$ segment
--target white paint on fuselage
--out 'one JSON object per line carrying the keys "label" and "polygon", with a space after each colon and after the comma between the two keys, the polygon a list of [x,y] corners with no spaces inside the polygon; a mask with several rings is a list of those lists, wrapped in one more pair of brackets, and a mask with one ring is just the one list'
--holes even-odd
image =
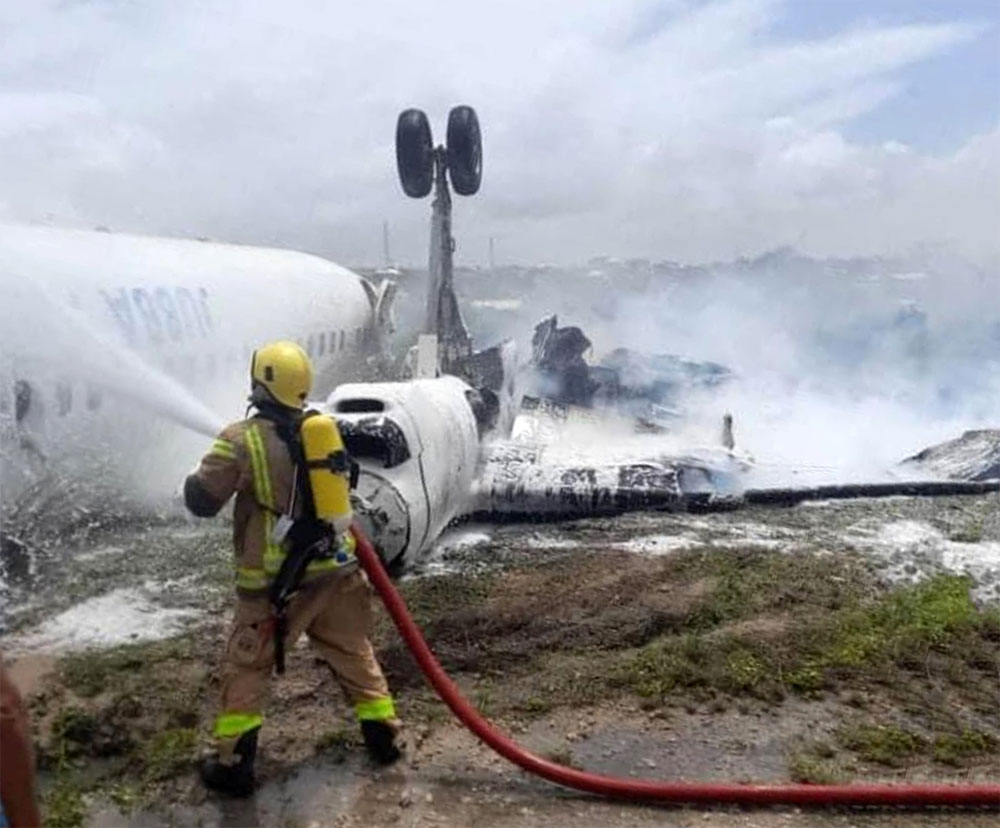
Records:
{"label": "white paint on fuselage", "polygon": [[[363,470],[358,492],[373,499],[372,507],[388,514],[394,525],[393,538],[378,538],[386,556],[391,559],[399,557],[412,561],[427,550],[450,523],[466,511],[480,460],[480,443],[474,415],[467,396],[473,389],[455,376],[399,382],[343,384],[327,400],[325,407],[337,418],[346,434],[351,424],[378,423],[389,424],[406,442],[405,460],[387,465],[378,456],[355,452]],[[394,531],[405,522],[405,533]],[[405,509],[399,509],[396,504],[405,504]]]}
{"label": "white paint on fuselage", "polygon": [[116,466],[175,461],[181,452],[188,467],[198,444],[166,419],[208,432],[213,424],[240,417],[246,395],[249,358],[254,347],[275,339],[295,339],[311,354],[316,370],[315,396],[325,397],[339,381],[350,379],[375,342],[373,303],[360,276],[320,257],[293,251],[195,241],[37,227],[0,226],[0,414],[9,435],[13,425],[13,383],[19,379],[31,384],[33,411],[18,427],[31,430],[48,455],[55,456],[100,443]]}

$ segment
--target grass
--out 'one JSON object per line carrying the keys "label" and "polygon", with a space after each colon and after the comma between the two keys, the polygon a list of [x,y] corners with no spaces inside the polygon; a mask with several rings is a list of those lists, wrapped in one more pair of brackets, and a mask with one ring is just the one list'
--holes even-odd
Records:
{"label": "grass", "polygon": [[485,684],[476,688],[473,695],[473,702],[480,715],[489,718],[493,713],[495,709],[495,690],[491,685]]}
{"label": "grass", "polygon": [[146,781],[160,781],[174,777],[189,770],[196,758],[197,732],[192,728],[176,728],[155,734],[142,748],[142,760],[144,768],[144,777]]}
{"label": "grass", "polygon": [[53,771],[53,781],[45,796],[46,825],[75,826],[85,817],[85,794],[110,801],[126,812],[156,796],[166,783],[188,773],[196,757],[199,710],[206,685],[197,669],[192,669],[196,646],[193,639],[182,637],[164,641],[121,646],[108,650],[73,653],[63,657],[57,666],[61,695],[48,697],[35,713],[53,712],[37,745],[40,767]]}
{"label": "grass", "polygon": [[109,799],[123,812],[127,814],[135,809],[141,803],[141,792],[136,786],[126,783],[119,783],[111,786],[107,792]]}
{"label": "grass", "polygon": [[943,734],[930,738],[925,738],[914,732],[895,725],[885,725],[865,723],[843,726],[837,733],[838,740],[843,747],[854,752],[863,760],[895,768],[903,767],[917,760],[923,761],[931,759],[937,763],[961,767],[981,758],[1000,754],[1000,742],[988,733],[969,728],[957,733]]}
{"label": "grass", "polygon": [[869,591],[867,574],[862,567],[850,561],[829,556],[807,555],[790,556],[785,553],[749,548],[745,549],[705,550],[680,557],[678,562],[679,574],[689,581],[707,579],[715,585],[711,593],[687,620],[687,627],[694,632],[708,631],[724,623],[775,612],[793,612],[806,606],[836,610],[856,604],[861,597]]}
{"label": "grass", "polygon": [[[857,759],[898,768],[919,762],[962,767],[998,753],[998,741],[990,732],[962,728],[971,723],[996,723],[996,668],[1000,642],[1000,611],[975,607],[965,577],[939,576],[918,585],[879,592],[868,568],[850,555],[792,555],[768,549],[705,549],[695,550],[608,576],[581,558],[501,575],[454,575],[405,581],[402,588],[435,649],[484,712],[500,719],[510,712],[537,718],[557,709],[576,710],[634,693],[644,711],[677,704],[693,713],[738,709],[744,714],[796,694],[809,698],[836,689],[848,715],[872,717],[875,721],[851,722],[837,731],[835,745],[795,745],[787,763],[793,779],[820,784],[842,781]],[[58,772],[45,800],[57,810],[52,825],[78,825],[86,794],[114,801],[123,810],[178,794],[195,754],[197,725],[207,714],[211,681],[197,637],[67,656],[59,665],[66,689],[42,732],[49,742],[40,752]],[[450,718],[447,709],[425,688],[410,658],[380,613],[381,657],[410,722],[439,723]],[[300,746],[334,758],[345,757],[362,743],[357,728],[346,726],[305,734]],[[927,688],[944,687],[979,719],[951,710]],[[573,766],[569,748],[549,752],[552,761]],[[906,729],[877,719],[889,708]],[[849,694],[865,702],[849,708]]]}
{"label": "grass", "polygon": [[487,599],[496,577],[491,575],[448,574],[435,577],[415,579],[404,581],[400,586],[400,590],[414,619],[421,627],[433,629],[435,622],[458,609],[480,604]]}
{"label": "grass", "polygon": [[86,815],[86,808],[83,796],[83,790],[67,778],[59,778],[43,797],[42,805],[44,824],[49,828],[77,828],[82,825]]}
{"label": "grass", "polygon": [[984,539],[985,521],[983,517],[970,518],[971,519],[951,532],[949,538],[952,542],[975,544],[981,543]]}
{"label": "grass", "polygon": [[[614,675],[614,680],[645,698],[662,698],[675,691],[701,686],[724,692],[780,698],[784,692],[812,693],[828,685],[834,677],[858,675],[875,666],[889,665],[898,669],[923,668],[931,651],[964,659],[973,665],[986,665],[1000,626],[997,612],[977,609],[970,596],[971,579],[947,574],[876,597],[845,581],[836,586],[808,581],[819,574],[807,564],[806,575],[794,578],[772,559],[740,584],[723,571],[715,594],[694,615],[691,631],[662,637],[628,657]],[[772,637],[729,631],[723,626],[708,636],[698,630],[711,622],[716,625],[795,604],[800,601],[811,610],[794,616],[785,629]],[[812,588],[818,594],[808,601],[802,593]],[[827,610],[819,613],[816,609],[826,598]],[[759,574],[766,572],[771,580],[763,581]]]}
{"label": "grass", "polygon": [[989,734],[971,729],[965,729],[959,735],[949,734],[939,736],[933,743],[933,758],[939,763],[957,766],[962,766],[970,760],[984,756],[1000,754],[1000,741]]}
{"label": "grass", "polygon": [[78,707],[67,707],[59,712],[53,720],[51,726],[51,734],[53,743],[56,747],[57,754],[60,759],[72,757],[87,752],[85,747],[92,742],[97,731],[98,725],[96,718],[91,714]]}
{"label": "grass", "polygon": [[158,663],[169,659],[190,657],[190,642],[183,637],[150,643],[125,645],[105,650],[88,650],[64,656],[60,661],[60,676],[64,685],[82,698],[91,698],[120,685],[123,674],[143,672]]}
{"label": "grass", "polygon": [[807,752],[794,754],[788,763],[789,776],[793,782],[812,784],[825,785],[841,784],[849,780],[850,775],[839,762],[831,758],[825,758],[813,755]]}
{"label": "grass", "polygon": [[907,761],[923,752],[926,746],[925,740],[909,731],[894,725],[870,725],[864,724],[845,727],[838,732],[838,740],[846,748],[853,751],[866,761],[894,767],[902,767]]}

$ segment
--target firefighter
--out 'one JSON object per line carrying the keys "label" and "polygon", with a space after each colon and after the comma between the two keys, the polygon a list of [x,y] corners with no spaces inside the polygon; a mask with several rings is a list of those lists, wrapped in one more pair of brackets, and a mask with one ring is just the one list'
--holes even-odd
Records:
{"label": "firefighter", "polygon": [[[237,796],[249,796],[254,788],[253,768],[270,673],[275,664],[283,672],[283,651],[305,633],[318,656],[328,664],[355,711],[367,749],[375,761],[389,765],[401,756],[396,742],[400,726],[386,681],[368,638],[372,620],[372,590],[354,555],[354,539],[348,530],[351,518],[345,478],[346,469],[306,460],[303,441],[308,413],[303,410],[312,382],[312,366],[304,350],[292,342],[275,342],[252,354],[250,400],[253,416],[225,427],[183,487],[188,510],[201,517],[215,516],[235,492],[234,533],[237,602],[234,622],[226,646],[221,691],[221,710],[214,724],[217,754],[203,763],[200,774],[207,787]],[[316,475],[330,474],[342,489],[340,514],[318,522],[315,512],[320,500]],[[309,423],[332,424],[333,441],[343,447],[331,417],[317,417]],[[281,585],[288,605],[276,606],[275,588]],[[300,555],[305,547],[327,549],[319,556]],[[287,570],[301,564],[293,577]]]}

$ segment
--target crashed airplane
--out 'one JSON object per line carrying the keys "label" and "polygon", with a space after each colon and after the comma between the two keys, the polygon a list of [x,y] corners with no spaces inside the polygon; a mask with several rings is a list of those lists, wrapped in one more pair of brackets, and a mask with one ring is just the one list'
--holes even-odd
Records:
{"label": "crashed airplane", "polygon": [[[220,424],[214,411],[228,410],[244,391],[246,363],[255,344],[275,337],[298,340],[316,364],[315,406],[330,410],[341,423],[346,445],[361,465],[356,509],[389,562],[408,562],[426,550],[453,519],[484,509],[502,514],[591,511],[610,503],[615,509],[662,507],[676,503],[687,476],[699,476],[699,486],[711,476],[702,462],[687,468],[661,461],[604,468],[541,467],[538,453],[522,440],[507,440],[520,406],[524,375],[512,341],[475,353],[453,286],[450,183],[460,195],[477,191],[482,168],[478,121],[470,107],[456,107],[449,118],[448,147],[433,147],[426,115],[411,109],[399,116],[396,159],[405,191],[416,198],[434,191],[428,297],[423,335],[407,361],[407,377],[393,382],[360,381],[384,376],[396,286],[388,280],[377,285],[328,260],[294,251],[43,227],[0,227],[0,287],[5,295],[0,330],[0,472],[8,502],[28,485],[41,485],[57,474],[94,475],[88,462],[66,463],[89,446],[101,446],[101,474],[128,480],[171,453],[184,431],[159,425],[152,440],[149,411],[206,434]],[[550,370],[545,347],[538,345],[535,362]],[[559,339],[553,320],[549,345]]]}
{"label": "crashed airplane", "polygon": [[172,467],[188,450],[186,432],[167,421],[210,435],[245,392],[246,368],[253,347],[269,339],[296,339],[311,356],[317,373],[314,405],[337,416],[348,450],[360,464],[356,509],[387,563],[402,566],[420,557],[452,521],[469,515],[503,520],[544,519],[753,501],[782,502],[779,493],[745,491],[744,478],[753,461],[734,447],[732,420],[727,416],[717,445],[669,456],[595,459],[551,456],[544,428],[598,409],[640,431],[664,431],[682,414],[678,404],[686,388],[713,389],[732,377],[723,366],[615,350],[597,367],[583,360],[590,343],[582,332],[546,318],[535,330],[531,357],[520,363],[513,341],[475,352],[453,285],[450,183],[460,195],[476,193],[482,172],[478,121],[470,107],[455,107],[449,119],[448,146],[434,146],[425,114],[407,109],[397,125],[397,164],[405,193],[420,198],[434,191],[428,295],[422,334],[406,360],[405,377],[386,380],[396,284],[373,282],[320,257],[286,250],[42,227],[0,227],[0,464],[0,506],[71,473],[88,485],[111,478],[123,486],[165,469],[175,481],[183,471]]}

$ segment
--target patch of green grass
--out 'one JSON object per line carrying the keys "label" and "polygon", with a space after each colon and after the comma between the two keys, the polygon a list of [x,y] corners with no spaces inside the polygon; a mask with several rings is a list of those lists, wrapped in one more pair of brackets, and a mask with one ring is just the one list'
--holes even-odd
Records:
{"label": "patch of green grass", "polygon": [[141,800],[140,793],[136,786],[123,782],[111,786],[107,791],[108,798],[124,813],[128,814],[138,806]]}
{"label": "patch of green grass", "polygon": [[983,517],[971,518],[965,523],[955,529],[950,533],[949,538],[952,542],[973,544],[982,543],[984,536],[984,528],[985,522]]}
{"label": "patch of green grass", "polygon": [[864,760],[893,767],[901,767],[910,759],[924,751],[926,743],[917,735],[894,725],[868,725],[862,724],[842,728],[838,733],[838,739],[844,747],[855,752]]}
{"label": "patch of green grass", "polygon": [[778,689],[775,670],[764,651],[731,636],[703,637],[692,633],[663,639],[638,651],[632,658],[626,660],[611,676],[611,683],[631,687],[639,696],[649,699],[662,699],[675,690],[710,689],[733,693],[751,691],[766,698]]}
{"label": "patch of green grass", "polygon": [[616,672],[613,679],[632,688],[638,695],[647,698],[663,698],[676,688],[704,684],[708,681],[705,664],[712,650],[701,637],[690,634],[663,639],[642,649]]}
{"label": "patch of green grass", "polygon": [[122,675],[143,672],[153,665],[166,659],[189,657],[191,644],[188,639],[181,637],[157,642],[121,646],[105,650],[89,650],[69,654],[60,659],[59,670],[62,683],[81,697],[88,698],[96,696],[119,683]]}
{"label": "patch of green grass", "polygon": [[970,729],[964,729],[961,734],[950,734],[937,737],[933,745],[933,756],[936,762],[957,766],[961,766],[966,761],[975,757],[993,754],[1000,752],[1000,743],[990,734]]}
{"label": "patch of green grass", "polygon": [[494,688],[488,685],[476,687],[473,697],[473,701],[475,706],[481,715],[488,717],[493,714],[494,702]]}
{"label": "patch of green grass", "polygon": [[77,828],[82,825],[87,812],[83,797],[83,790],[67,777],[62,777],[55,782],[45,795],[42,802],[43,820],[47,828]]}
{"label": "patch of green grass", "polygon": [[726,667],[728,682],[734,689],[744,689],[752,687],[760,683],[768,674],[768,665],[763,659],[747,649],[738,648],[731,651],[726,657]]}
{"label": "patch of green grass", "polygon": [[850,777],[843,765],[832,758],[823,758],[808,752],[794,754],[789,761],[789,776],[794,782],[822,785],[831,785],[846,782]]}
{"label": "patch of green grass", "polygon": [[806,657],[795,667],[800,673],[791,675],[797,689],[808,689],[819,684],[823,673],[829,669],[854,669],[877,663],[892,663],[898,666],[922,664],[930,649],[942,649],[950,645],[959,655],[966,648],[958,645],[971,634],[975,635],[986,620],[985,615],[975,607],[970,596],[971,580],[962,576],[940,575],[925,582],[893,591],[872,604],[836,614],[801,635],[799,645]]}
{"label": "patch of green grass", "polygon": [[429,578],[412,579],[401,584],[400,589],[411,613],[419,626],[432,628],[436,619],[449,615],[458,609],[480,604],[487,598],[495,581],[495,575],[478,575],[457,573]]}
{"label": "patch of green grass", "polygon": [[[972,664],[984,660],[991,639],[1000,639],[1000,612],[978,610],[970,596],[971,580],[963,576],[941,575],[919,584],[900,588],[876,598],[867,598],[859,588],[839,596],[837,609],[819,611],[811,601],[788,621],[786,629],[770,636],[756,636],[751,632],[690,632],[661,637],[621,660],[608,681],[613,685],[628,687],[643,698],[661,699],[675,691],[704,687],[728,693],[745,692],[765,698],[780,698],[785,689],[811,694],[827,686],[833,675],[862,674],[874,667],[884,670],[919,667],[923,672],[929,651]],[[737,613],[733,597],[745,594],[724,575],[719,582],[727,594],[720,603],[709,602],[723,615]],[[747,598],[753,607],[774,609],[775,595],[789,586],[771,583],[771,599]],[[777,577],[785,571],[769,562],[762,569],[770,577]],[[766,591],[759,578],[750,577],[755,590]],[[801,584],[791,588],[793,592],[806,588]]]}
{"label": "patch of green grass", "polygon": [[783,679],[791,689],[803,693],[809,693],[820,689],[825,684],[825,672],[821,664],[812,661],[807,661],[784,674]]}
{"label": "patch of green grass", "polygon": [[98,725],[96,718],[91,714],[78,707],[68,707],[59,712],[52,722],[51,727],[52,743],[56,754],[61,760],[88,752],[87,748],[92,742],[97,731]]}
{"label": "patch of green grass", "polygon": [[197,732],[194,728],[175,728],[158,733],[143,747],[144,774],[147,781],[157,781],[175,777],[188,771],[196,758]]}
{"label": "patch of green grass", "polygon": [[969,629],[976,624],[979,614],[969,594],[974,580],[964,576],[940,575],[915,586],[893,592],[869,613],[873,628],[885,630],[889,643],[901,645],[942,644],[953,633]]}
{"label": "patch of green grass", "polygon": [[804,555],[790,556],[782,552],[748,548],[746,549],[708,550],[690,554],[678,561],[678,567],[692,580],[707,578],[712,580],[714,587],[711,593],[692,614],[686,625],[693,631],[707,630],[727,622],[748,618],[775,611],[788,612],[806,605],[819,606],[832,610],[855,605],[865,590],[865,577],[862,569],[830,556]]}

